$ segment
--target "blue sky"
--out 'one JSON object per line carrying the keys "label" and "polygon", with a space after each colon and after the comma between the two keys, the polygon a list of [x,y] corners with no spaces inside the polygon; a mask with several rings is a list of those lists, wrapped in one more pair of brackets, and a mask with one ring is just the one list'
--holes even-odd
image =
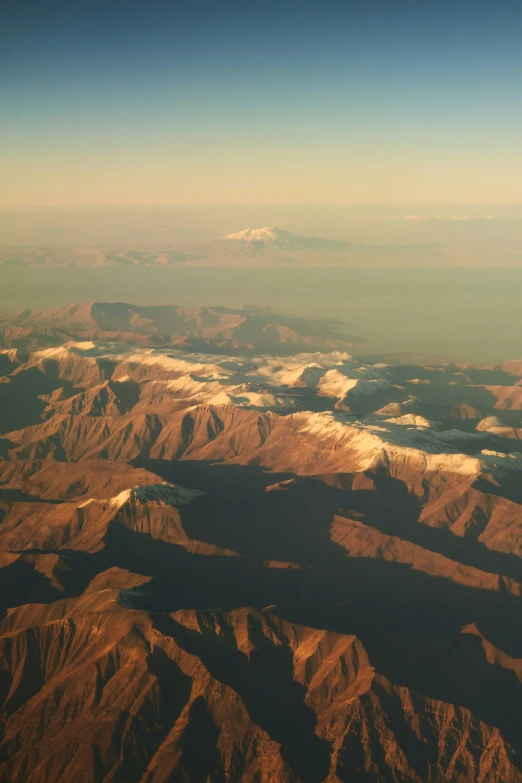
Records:
{"label": "blue sky", "polygon": [[177,2],[107,3],[22,2],[5,10],[0,41],[0,146],[4,173],[0,205],[39,205],[300,202],[522,202],[522,46],[522,5],[518,2],[348,1],[342,2]]}

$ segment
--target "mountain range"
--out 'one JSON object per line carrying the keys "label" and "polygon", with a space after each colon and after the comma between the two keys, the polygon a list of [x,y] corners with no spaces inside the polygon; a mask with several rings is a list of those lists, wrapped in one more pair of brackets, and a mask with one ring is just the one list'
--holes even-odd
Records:
{"label": "mountain range", "polygon": [[351,244],[347,241],[335,240],[300,235],[275,227],[249,228],[208,241],[145,250],[131,249],[81,248],[0,248],[0,266],[32,266],[49,267],[72,266],[102,267],[121,266],[167,266],[178,265],[201,266],[283,266],[304,265],[309,266],[366,265],[375,266],[433,262],[440,256],[441,244],[420,244],[389,246]]}
{"label": "mountain range", "polygon": [[120,303],[94,303],[58,309],[11,313],[0,318],[0,703],[0,780],[39,783],[151,783],[215,781],[325,783],[522,783],[522,637],[520,623],[522,584],[522,361],[482,364],[362,356],[363,342],[343,335],[337,323],[285,317],[259,309],[144,307]]}
{"label": "mountain range", "polygon": [[0,341],[4,346],[22,348],[60,345],[67,340],[115,340],[147,345],[178,345],[186,349],[253,352],[264,350],[275,350],[285,353],[293,353],[299,348],[330,348],[349,349],[363,342],[362,338],[351,337],[341,332],[343,325],[333,319],[317,319],[273,314],[270,310],[256,306],[235,308],[217,307],[182,308],[175,305],[140,306],[121,302],[95,302],[62,307],[51,310],[22,310],[0,315]]}

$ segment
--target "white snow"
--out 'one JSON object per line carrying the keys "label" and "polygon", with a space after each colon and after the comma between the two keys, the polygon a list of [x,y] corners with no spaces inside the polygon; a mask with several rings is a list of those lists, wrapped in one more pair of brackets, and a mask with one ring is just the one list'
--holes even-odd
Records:
{"label": "white snow", "polygon": [[360,378],[349,377],[342,373],[337,369],[333,369],[326,372],[324,376],[320,380],[318,386],[319,394],[323,396],[340,399],[345,397],[349,390],[353,389],[360,382]]}
{"label": "white snow", "polygon": [[[345,352],[305,352],[289,357],[261,355],[254,357],[215,355],[204,353],[183,353],[181,349],[125,348],[108,343],[99,345],[86,341],[45,349],[32,354],[33,361],[51,357],[75,356],[75,351],[98,350],[98,355],[120,362],[118,372],[125,373],[114,379],[122,383],[138,377],[141,384],[140,406],[144,409],[170,399],[182,399],[195,409],[202,404],[259,409],[275,416],[288,414],[302,435],[313,438],[317,447],[342,456],[345,449],[352,469],[363,470],[386,461],[392,471],[410,463],[422,470],[443,470],[467,475],[472,479],[485,471],[501,476],[507,471],[522,471],[522,453],[505,454],[491,450],[478,451],[484,441],[480,434],[454,429],[443,429],[443,422],[432,421],[419,413],[431,408],[424,408],[422,386],[427,381],[395,374],[396,367],[380,363],[362,365]],[[189,501],[198,495],[165,482],[148,487],[130,487],[109,500],[97,501],[119,508],[130,501],[161,502],[178,505]],[[387,405],[359,420],[333,409],[336,400],[348,397],[349,402],[365,397],[378,400],[377,392],[388,390],[393,392],[388,399],[397,399],[393,390],[402,389],[399,399],[407,396],[403,388],[410,384],[420,384],[410,399]],[[483,419],[477,426],[478,431],[501,429],[501,419],[491,416]],[[314,398],[311,406],[332,408],[320,414],[309,411],[295,413]],[[77,505],[81,508],[94,501],[90,498]],[[394,384],[395,377],[404,378],[399,386]],[[444,370],[435,366],[429,370]]]}
{"label": "white snow", "polygon": [[187,488],[165,482],[155,484],[142,486],[138,485],[132,488],[128,488],[122,491],[117,495],[110,498],[90,498],[78,504],[76,508],[84,508],[94,503],[119,509],[132,500],[148,503],[162,503],[176,507],[187,505],[204,494],[201,491]]}
{"label": "white snow", "polygon": [[226,373],[215,364],[200,363],[195,356],[186,355],[182,358],[174,355],[170,355],[151,349],[141,351],[118,355],[111,357],[118,361],[136,365],[155,366],[179,375],[185,373],[195,373],[204,375],[213,374],[220,376]]}
{"label": "white snow", "polygon": [[301,414],[305,422],[300,430],[315,436],[322,440],[334,441],[348,449],[352,458],[357,454],[361,460],[358,469],[363,471],[387,459],[401,463],[405,461],[416,463],[426,470],[444,470],[474,477],[479,475],[481,466],[478,458],[459,453],[451,444],[445,442],[432,430],[407,428],[393,425],[388,429],[378,425],[365,422],[343,419],[331,412],[307,413]]}
{"label": "white snow", "polygon": [[120,508],[131,500],[138,500],[144,502],[164,503],[176,507],[186,505],[202,495],[202,492],[174,485],[166,482],[152,485],[138,486],[124,490],[114,497],[110,498],[108,502],[115,507]]}
{"label": "white snow", "polygon": [[522,471],[522,453],[520,452],[503,453],[485,449],[481,451],[481,458],[485,465],[486,466],[495,468],[496,467],[502,470],[515,471]]}
{"label": "white snow", "polygon": [[83,351],[92,350],[96,347],[95,343],[91,341],[84,341],[82,342],[76,342],[66,343],[67,347],[72,348],[78,349]]}
{"label": "white snow", "polygon": [[401,416],[389,418],[385,420],[387,423],[391,423],[402,426],[406,426],[421,427],[431,428],[431,422],[422,416],[409,413]]}
{"label": "white snow", "polygon": [[273,240],[277,239],[277,230],[271,227],[262,227],[260,228],[248,228],[236,233],[228,234],[221,238],[224,239],[238,241],[250,241]]}
{"label": "white snow", "polygon": [[40,360],[45,359],[63,357],[69,355],[73,351],[70,349],[75,349],[81,351],[93,350],[96,346],[94,342],[90,341],[86,341],[76,342],[70,341],[59,346],[52,347],[34,352],[32,356]]}
{"label": "white snow", "polygon": [[66,345],[60,345],[62,346],[53,347],[37,351],[31,355],[40,360],[50,358],[55,358],[61,356],[66,356],[70,353]]}
{"label": "white snow", "polygon": [[247,375],[260,377],[273,386],[285,386],[292,387],[298,385],[315,388],[320,380],[330,368],[336,367],[347,364],[353,358],[345,352],[337,352],[319,353],[302,353],[290,358],[286,357],[280,357],[262,356],[250,361],[253,367],[248,370]]}

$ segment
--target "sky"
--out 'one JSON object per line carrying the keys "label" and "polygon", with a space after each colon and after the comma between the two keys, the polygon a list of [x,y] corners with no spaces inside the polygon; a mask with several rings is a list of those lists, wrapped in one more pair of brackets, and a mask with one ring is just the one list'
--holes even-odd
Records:
{"label": "sky", "polygon": [[321,2],[281,0],[199,0],[104,1],[20,0],[4,6],[0,42],[0,208],[51,206],[154,206],[183,204],[522,203],[522,4],[517,0],[451,0],[325,0]]}

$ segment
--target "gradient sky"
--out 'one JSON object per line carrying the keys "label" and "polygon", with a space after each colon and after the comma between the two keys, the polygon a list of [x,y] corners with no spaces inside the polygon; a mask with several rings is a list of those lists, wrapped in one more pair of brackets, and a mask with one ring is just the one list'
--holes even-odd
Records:
{"label": "gradient sky", "polygon": [[73,205],[161,205],[185,203],[281,203],[522,202],[522,4],[518,1],[376,0],[305,2],[244,0],[240,2],[153,0],[145,2],[22,0],[4,7],[0,37],[0,206]]}

